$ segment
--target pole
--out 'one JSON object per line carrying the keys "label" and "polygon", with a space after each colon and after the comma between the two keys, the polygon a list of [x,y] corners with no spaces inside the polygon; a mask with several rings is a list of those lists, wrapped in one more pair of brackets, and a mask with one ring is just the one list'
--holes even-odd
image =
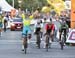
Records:
{"label": "pole", "polygon": [[12,4],[14,8],[14,0],[12,0],[13,4]]}

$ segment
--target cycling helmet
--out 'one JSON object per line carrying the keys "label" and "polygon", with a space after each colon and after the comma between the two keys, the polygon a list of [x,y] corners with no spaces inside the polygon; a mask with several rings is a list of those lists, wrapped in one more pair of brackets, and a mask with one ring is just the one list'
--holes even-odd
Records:
{"label": "cycling helmet", "polygon": [[66,23],[66,21],[62,21],[62,25],[65,25]]}
{"label": "cycling helmet", "polygon": [[37,20],[37,24],[40,24],[40,20]]}
{"label": "cycling helmet", "polygon": [[52,21],[50,21],[46,22],[50,25],[52,24]]}

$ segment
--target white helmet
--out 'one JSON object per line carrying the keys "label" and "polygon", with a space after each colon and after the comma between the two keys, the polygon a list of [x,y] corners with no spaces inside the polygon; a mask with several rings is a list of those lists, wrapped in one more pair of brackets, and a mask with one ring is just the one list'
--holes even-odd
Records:
{"label": "white helmet", "polygon": [[37,20],[37,24],[40,24],[40,20]]}

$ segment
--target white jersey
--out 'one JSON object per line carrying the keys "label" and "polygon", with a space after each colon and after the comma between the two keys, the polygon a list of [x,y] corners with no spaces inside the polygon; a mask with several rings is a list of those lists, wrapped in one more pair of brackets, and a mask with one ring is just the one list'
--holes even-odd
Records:
{"label": "white jersey", "polygon": [[34,28],[42,28],[41,24],[37,24],[37,22],[34,26]]}
{"label": "white jersey", "polygon": [[[37,22],[34,26],[34,33],[36,29],[37,28],[41,28],[42,29],[43,28],[43,24],[37,24]],[[41,31],[42,31],[42,30],[41,29]]]}

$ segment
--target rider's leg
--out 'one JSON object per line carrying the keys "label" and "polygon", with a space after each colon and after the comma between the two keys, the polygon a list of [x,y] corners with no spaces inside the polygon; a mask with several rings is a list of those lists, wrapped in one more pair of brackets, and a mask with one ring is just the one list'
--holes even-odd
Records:
{"label": "rider's leg", "polygon": [[51,31],[50,34],[50,41],[53,42],[54,40],[54,31]]}
{"label": "rider's leg", "polygon": [[41,32],[40,36],[41,34],[41,41],[42,39],[43,32]]}
{"label": "rider's leg", "polygon": [[46,48],[46,39],[47,35],[45,33],[45,38],[44,47],[42,48]]}
{"label": "rider's leg", "polygon": [[37,38],[38,32],[37,27],[35,31],[36,41],[36,46],[38,46],[38,41],[37,43],[38,39]]}
{"label": "rider's leg", "polygon": [[23,43],[22,47],[22,51],[24,51],[24,46],[26,43],[27,42],[26,35],[22,35],[22,45]]}
{"label": "rider's leg", "polygon": [[29,26],[27,30],[28,30],[28,43],[30,43],[31,35],[31,28]]}
{"label": "rider's leg", "polygon": [[26,29],[27,28],[23,27],[22,36],[22,51],[24,51],[24,49],[25,39]]}
{"label": "rider's leg", "polygon": [[7,22],[4,22],[4,32],[6,32],[6,28]]}
{"label": "rider's leg", "polygon": [[24,38],[22,38],[22,51],[24,51]]}
{"label": "rider's leg", "polygon": [[67,34],[65,29],[64,32],[64,43],[66,43],[66,34]]}
{"label": "rider's leg", "polygon": [[47,38],[49,33],[50,32],[46,31],[45,36],[44,48],[46,48],[47,40]]}
{"label": "rider's leg", "polygon": [[61,40],[61,35],[63,30],[59,30],[59,43]]}

